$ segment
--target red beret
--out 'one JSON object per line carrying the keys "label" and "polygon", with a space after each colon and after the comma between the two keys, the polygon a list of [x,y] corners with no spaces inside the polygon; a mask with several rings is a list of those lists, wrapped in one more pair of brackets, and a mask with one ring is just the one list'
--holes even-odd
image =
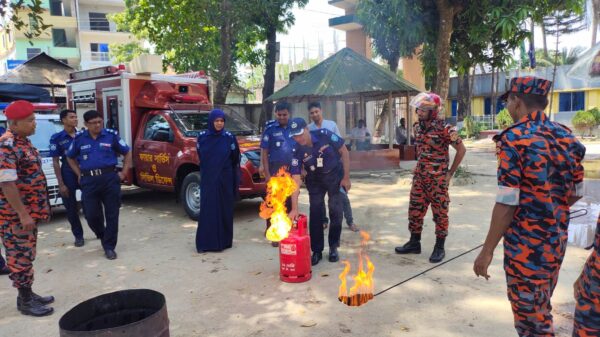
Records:
{"label": "red beret", "polygon": [[7,119],[12,120],[18,120],[26,118],[34,113],[34,106],[30,102],[23,100],[18,100],[13,102],[5,109],[4,113]]}

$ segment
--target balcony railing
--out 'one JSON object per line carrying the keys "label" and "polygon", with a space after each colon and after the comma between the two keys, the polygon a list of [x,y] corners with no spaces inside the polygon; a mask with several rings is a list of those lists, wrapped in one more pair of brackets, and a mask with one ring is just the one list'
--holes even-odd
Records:
{"label": "balcony railing", "polygon": [[100,62],[106,62],[110,61],[110,56],[108,52],[90,52],[90,59],[91,61]]}

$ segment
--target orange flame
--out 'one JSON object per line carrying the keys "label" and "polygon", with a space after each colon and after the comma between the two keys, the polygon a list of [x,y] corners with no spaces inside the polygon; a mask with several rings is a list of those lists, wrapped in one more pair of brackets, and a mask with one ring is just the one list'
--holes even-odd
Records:
{"label": "orange flame", "polygon": [[271,241],[278,242],[284,239],[288,236],[292,226],[292,222],[288,215],[285,203],[286,199],[290,197],[298,188],[295,182],[287,171],[286,166],[279,169],[276,175],[271,177],[267,184],[267,194],[265,200],[261,205],[259,214],[262,219],[271,219],[271,225],[266,233],[266,238]]}
{"label": "orange flame", "polygon": [[[349,261],[343,261],[345,268],[339,276],[341,283],[339,288],[338,299],[343,303],[350,306],[359,306],[365,304],[374,297],[374,287],[373,276],[375,268],[367,254],[366,255],[367,246],[370,236],[367,232],[361,230],[361,247],[358,256],[359,261],[357,274],[353,276],[354,284],[348,292],[346,278],[351,269],[351,265]],[[365,273],[364,266],[366,262],[367,269]]]}

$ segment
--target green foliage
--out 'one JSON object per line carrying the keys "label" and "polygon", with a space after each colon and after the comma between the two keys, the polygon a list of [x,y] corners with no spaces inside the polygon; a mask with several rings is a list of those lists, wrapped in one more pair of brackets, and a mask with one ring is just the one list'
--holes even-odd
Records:
{"label": "green foliage", "polygon": [[426,36],[427,23],[424,19],[423,13],[424,9],[421,5],[424,1],[412,0],[389,0],[385,1],[375,0],[363,0],[358,3],[357,10],[357,15],[359,20],[363,25],[365,31],[373,40],[373,46],[376,54],[386,60],[392,72],[396,71],[398,66],[399,58],[412,55],[419,46],[424,42],[423,37]]}
{"label": "green foliage", "polygon": [[[45,24],[41,15],[44,13],[43,0],[0,0],[0,16],[4,20],[0,20],[0,28],[8,30],[13,28],[18,31],[22,32],[27,39],[30,40],[39,37],[48,29],[53,25]],[[27,11],[26,22],[19,16],[19,12]]]}
{"label": "green foliage", "polygon": [[513,119],[510,114],[506,108],[504,108],[496,115],[495,119],[496,125],[498,129],[505,129],[514,123]]}
{"label": "green foliage", "polygon": [[130,62],[134,58],[140,55],[149,53],[149,49],[143,47],[137,42],[130,42],[125,44],[117,43],[111,44],[109,45],[110,57],[117,63],[123,63]]}
{"label": "green foliage", "polygon": [[593,109],[587,110],[594,116],[596,123],[596,125],[600,125],[600,109],[596,107],[592,108]]}
{"label": "green foliage", "polygon": [[481,131],[481,127],[479,123],[475,123],[472,117],[468,115],[463,121],[463,127],[459,130],[459,135],[464,138],[470,138],[477,137]]}
{"label": "green foliage", "polygon": [[588,111],[579,110],[574,116],[572,120],[573,125],[576,130],[580,131],[582,136],[586,133],[584,132],[588,130],[591,135],[593,129],[598,125],[595,117],[593,113]]}

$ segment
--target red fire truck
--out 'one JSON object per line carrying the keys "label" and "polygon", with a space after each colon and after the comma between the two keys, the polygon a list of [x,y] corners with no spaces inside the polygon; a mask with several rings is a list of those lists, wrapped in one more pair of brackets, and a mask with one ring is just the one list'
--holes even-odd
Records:
{"label": "red fire truck", "polygon": [[[200,185],[199,162],[196,149],[196,139],[198,132],[206,129],[208,114],[213,107],[210,102],[208,80],[202,73],[178,75],[134,74],[113,66],[99,68],[72,73],[67,84],[68,106],[76,111],[82,124],[82,115],[86,110],[94,109],[103,114],[106,128],[117,130],[119,134],[132,148],[133,160],[133,168],[128,174],[127,183],[154,190],[175,192],[177,199],[181,201],[187,214],[193,219],[197,219],[200,208]],[[263,196],[265,192],[265,183],[258,173],[260,158],[259,139],[256,128],[245,119],[226,107],[219,107],[225,110],[227,117],[227,129],[237,136],[242,154],[240,194],[242,198],[251,198]]]}

